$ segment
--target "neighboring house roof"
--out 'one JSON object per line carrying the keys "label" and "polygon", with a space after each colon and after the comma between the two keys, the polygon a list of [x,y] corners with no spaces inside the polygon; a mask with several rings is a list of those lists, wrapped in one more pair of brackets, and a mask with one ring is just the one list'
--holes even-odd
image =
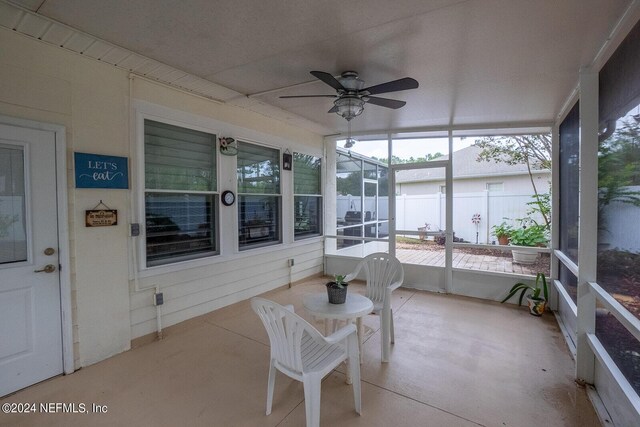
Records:
{"label": "neighboring house roof", "polygon": [[[463,149],[453,152],[453,175],[454,179],[483,177],[492,176],[517,175],[528,174],[527,166],[523,164],[511,165],[503,162],[485,161],[477,162],[478,154],[483,150],[479,147],[473,145]],[[441,181],[445,179],[445,173],[444,168],[434,168],[430,169],[418,169],[397,171],[396,182],[397,183],[432,181]],[[532,169],[532,173],[551,173],[546,169]],[[433,160],[444,160],[448,159],[448,155],[444,155]]]}

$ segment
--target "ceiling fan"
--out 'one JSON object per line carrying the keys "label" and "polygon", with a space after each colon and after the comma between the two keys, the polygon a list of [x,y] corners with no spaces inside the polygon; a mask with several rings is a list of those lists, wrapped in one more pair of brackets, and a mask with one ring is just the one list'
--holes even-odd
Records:
{"label": "ceiling fan", "polygon": [[317,71],[310,71],[312,75],[322,81],[336,90],[336,95],[310,95],[288,96],[280,96],[280,98],[295,98],[318,97],[336,98],[334,101],[334,106],[327,112],[332,113],[336,113],[348,121],[359,115],[363,112],[365,103],[368,103],[388,108],[395,109],[403,107],[407,102],[374,96],[373,95],[418,88],[419,84],[415,79],[407,77],[373,86],[363,88],[365,82],[359,78],[358,73],[354,71],[345,71],[337,78],[327,72]]}

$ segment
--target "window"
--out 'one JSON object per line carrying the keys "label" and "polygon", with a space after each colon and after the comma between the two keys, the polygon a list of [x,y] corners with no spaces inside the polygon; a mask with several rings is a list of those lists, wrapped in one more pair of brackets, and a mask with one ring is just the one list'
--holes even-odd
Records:
{"label": "window", "polygon": [[239,141],[237,160],[239,239],[239,246],[241,250],[281,243],[281,207],[279,150]]}
{"label": "window", "polygon": [[149,267],[219,254],[217,235],[217,202],[218,198],[216,176],[216,136],[211,134],[148,120],[144,121],[145,193],[146,249],[146,265]]}
{"label": "window", "polygon": [[27,231],[26,208],[25,204],[26,196],[24,167],[25,159],[23,147],[0,144],[0,264],[22,262],[28,259]]}
{"label": "window", "polygon": [[321,158],[298,153],[294,153],[294,236],[296,240],[321,235],[322,209],[321,182]]}
{"label": "window", "polygon": [[504,183],[502,182],[494,182],[492,183],[487,183],[486,186],[487,191],[491,192],[495,192],[504,191]]}

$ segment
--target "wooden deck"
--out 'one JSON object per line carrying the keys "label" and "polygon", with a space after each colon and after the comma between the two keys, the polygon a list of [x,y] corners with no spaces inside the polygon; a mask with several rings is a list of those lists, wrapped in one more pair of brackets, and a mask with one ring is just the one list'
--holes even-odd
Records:
{"label": "wooden deck", "polygon": [[[535,275],[540,269],[540,264],[524,265],[514,263],[511,257],[504,257],[489,255],[482,255],[466,253],[454,250],[452,264],[453,268],[498,272],[531,275]],[[444,267],[445,263],[445,253],[444,248],[440,251],[408,249],[396,249],[396,256],[402,263],[411,264]]]}

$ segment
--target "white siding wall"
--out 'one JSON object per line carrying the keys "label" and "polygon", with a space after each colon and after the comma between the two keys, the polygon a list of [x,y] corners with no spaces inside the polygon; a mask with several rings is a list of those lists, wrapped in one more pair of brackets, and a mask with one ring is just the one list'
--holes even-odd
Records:
{"label": "white siding wall", "polygon": [[[133,241],[128,235],[128,222],[141,222],[137,210],[141,190],[136,183],[136,148],[140,141],[136,134],[135,116],[131,111],[130,89],[135,98],[180,112],[203,122],[222,123],[271,146],[318,155],[322,154],[322,140],[320,136],[241,108],[218,104],[186,93],[136,79],[130,80],[127,72],[114,67],[7,30],[0,27],[0,114],[66,126],[68,154],[69,218],[75,365],[78,369],[130,348],[131,339],[153,331],[155,314],[150,290],[137,291],[133,279]],[[149,274],[138,282],[138,289],[159,285],[165,293],[163,321],[166,326],[287,283],[290,279],[286,260],[293,257],[297,261],[291,275],[294,281],[322,271],[322,238],[293,244],[291,220],[283,223],[285,243],[266,250],[237,253],[233,248],[237,226],[233,213],[235,206],[228,209],[220,228],[224,230],[223,255],[202,262],[197,266],[157,275]],[[129,157],[131,190],[75,189],[73,177],[73,151]],[[112,227],[88,228],[84,227],[84,211],[96,205],[100,200],[119,212],[119,225]],[[283,212],[291,218],[292,172],[282,172]],[[230,163],[226,170],[230,175],[221,176],[220,188],[235,183],[235,171]]]}
{"label": "white siding wall", "polygon": [[[504,187],[503,191],[516,193],[521,192],[529,192],[533,193],[531,183],[529,176],[526,173],[522,175],[469,178],[454,178],[453,184],[454,188],[454,192],[464,192],[462,193],[485,191],[487,188],[486,183],[496,183],[500,182],[504,183]],[[409,182],[396,184],[396,190],[397,194],[416,195],[434,193],[440,191],[440,186],[445,185],[444,178],[442,181],[420,182]],[[535,183],[539,193],[544,193],[548,192],[550,184],[550,173],[538,173],[534,175]],[[482,167],[481,162],[478,167]]]}

